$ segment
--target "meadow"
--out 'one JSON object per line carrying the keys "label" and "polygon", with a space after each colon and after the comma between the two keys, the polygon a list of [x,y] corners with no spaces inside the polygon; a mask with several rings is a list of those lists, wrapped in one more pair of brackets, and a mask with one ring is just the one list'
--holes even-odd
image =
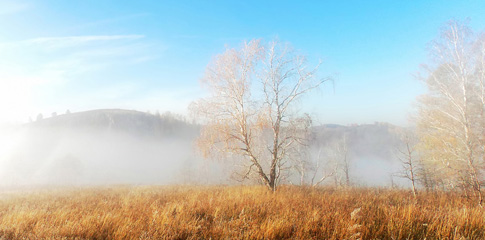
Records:
{"label": "meadow", "polygon": [[415,202],[410,191],[402,190],[363,188],[346,189],[312,188],[289,186],[282,186],[274,193],[263,187],[253,186],[113,186],[109,187],[73,187],[30,189],[10,191],[3,190],[0,194],[0,239],[485,239],[485,211],[473,201],[453,193],[445,192],[421,193]]}

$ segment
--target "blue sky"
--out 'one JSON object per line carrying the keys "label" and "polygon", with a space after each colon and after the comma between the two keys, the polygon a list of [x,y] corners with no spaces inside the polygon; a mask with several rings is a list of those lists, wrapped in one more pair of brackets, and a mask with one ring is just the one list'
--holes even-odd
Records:
{"label": "blue sky", "polygon": [[275,38],[292,44],[294,48],[307,55],[313,64],[320,58],[324,61],[320,74],[336,76],[335,89],[330,85],[302,100],[303,110],[311,113],[319,123],[371,123],[378,121],[407,126],[415,97],[424,92],[424,87],[412,75],[419,71],[419,65],[427,61],[426,45],[438,35],[440,27],[448,20],[470,18],[470,26],[477,31],[485,29],[485,1],[247,1],[42,1],[28,0],[8,1],[0,0],[0,109],[0,121],[24,122],[40,113],[47,117],[53,112],[62,113],[69,109],[73,112],[99,108],[123,108],[144,111],[170,111],[185,114],[187,106],[191,101],[204,95],[204,90],[200,88],[199,80],[212,57],[223,52],[226,46],[237,47],[245,40],[256,38],[271,40]]}

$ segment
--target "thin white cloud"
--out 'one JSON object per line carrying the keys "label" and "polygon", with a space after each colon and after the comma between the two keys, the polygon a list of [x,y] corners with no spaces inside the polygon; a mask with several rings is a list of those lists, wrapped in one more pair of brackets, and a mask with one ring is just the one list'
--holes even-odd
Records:
{"label": "thin white cloud", "polygon": [[0,1],[0,16],[5,15],[14,14],[28,9],[32,6],[31,5],[26,3],[22,3],[11,1]]}
{"label": "thin white cloud", "polygon": [[50,48],[58,48],[73,47],[81,45],[89,44],[95,42],[117,41],[122,40],[134,40],[141,39],[145,37],[144,35],[93,35],[91,36],[78,36],[56,37],[48,37],[36,38],[23,41],[25,43],[31,45],[43,45]]}
{"label": "thin white cloud", "polygon": [[102,26],[108,27],[111,25],[115,24],[119,24],[126,21],[132,21],[136,19],[146,17],[151,15],[148,13],[137,13],[135,14],[126,15],[114,17],[91,22],[86,22],[79,25],[70,26],[70,28],[74,31],[76,31],[80,29],[89,29],[93,27],[97,27]]}
{"label": "thin white cloud", "polygon": [[108,41],[112,40],[131,39],[138,39],[146,37],[143,35],[94,35],[92,36],[78,36],[56,37],[51,37],[37,38],[29,40],[27,40],[27,42],[36,43],[42,43],[56,41],[54,42],[65,41],[78,42],[83,43],[81,42],[98,41]]}
{"label": "thin white cloud", "polygon": [[[9,54],[11,59],[7,62],[11,65],[16,61],[11,61],[19,58],[26,59],[37,59],[37,61],[31,61],[31,65],[50,71],[59,72],[68,72],[72,75],[101,69],[111,65],[122,64],[135,64],[140,59],[147,61],[157,59],[152,46],[144,41],[145,35],[94,35],[82,36],[50,37],[36,38],[14,42],[0,42],[0,53],[3,53],[5,59]],[[19,65],[25,65],[23,59]],[[3,59],[0,59],[1,64]]]}
{"label": "thin white cloud", "polygon": [[[142,63],[156,60],[167,49],[162,44],[148,41],[144,35],[89,35],[85,36],[51,37],[35,38],[12,42],[0,42],[0,91],[4,104],[0,103],[0,122],[13,121],[26,122],[29,116],[34,116],[39,112],[48,113],[65,109],[109,107],[122,107],[137,108],[135,103],[146,104],[156,99],[151,98],[147,100],[137,100],[146,97],[143,90],[139,88],[143,83],[129,79],[138,79],[136,72],[145,68]],[[122,68],[125,75],[120,75],[117,70]],[[179,101],[172,101],[170,104],[179,106]]]}

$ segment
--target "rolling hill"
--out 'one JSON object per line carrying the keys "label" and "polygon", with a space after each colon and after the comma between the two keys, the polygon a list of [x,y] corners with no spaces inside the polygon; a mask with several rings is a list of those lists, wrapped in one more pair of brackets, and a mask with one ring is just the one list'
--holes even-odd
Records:
{"label": "rolling hill", "polygon": [[[12,137],[11,147],[7,153],[0,156],[1,169],[0,174],[3,184],[92,184],[159,184],[189,181],[206,182],[226,182],[228,174],[221,166],[215,166],[201,159],[195,154],[193,142],[200,132],[200,126],[187,121],[182,117],[170,113],[152,114],[138,111],[118,109],[102,109],[57,115],[28,123],[20,127]],[[398,165],[394,157],[394,149],[401,144],[395,133],[401,128],[385,123],[345,126],[334,124],[328,124],[314,127],[314,144],[325,146],[346,136],[349,149],[349,156],[352,160],[352,174],[356,181],[374,185],[387,184],[390,172],[397,170]]]}

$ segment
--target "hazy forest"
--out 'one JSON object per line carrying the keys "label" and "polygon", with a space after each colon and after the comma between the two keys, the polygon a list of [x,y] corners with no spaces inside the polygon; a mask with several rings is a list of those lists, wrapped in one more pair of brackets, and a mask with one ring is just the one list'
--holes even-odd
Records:
{"label": "hazy forest", "polygon": [[[426,43],[418,47],[425,57],[420,64],[412,66],[406,81],[416,81],[423,91],[415,91],[407,112],[401,112],[406,124],[378,120],[371,122],[361,121],[358,115],[343,122],[330,122],[324,118],[345,111],[343,103],[322,103],[346,87],[339,75],[328,70],[327,57],[287,40],[283,36],[262,34],[235,40],[228,37],[209,50],[199,50],[210,57],[197,58],[187,49],[179,48],[181,58],[188,63],[181,72],[197,71],[197,86],[183,98],[170,87],[179,80],[164,83],[168,91],[156,90],[154,97],[136,97],[132,91],[142,91],[140,95],[149,95],[156,86],[148,80],[142,88],[126,81],[113,91],[106,91],[94,81],[71,79],[99,74],[101,78],[130,76],[130,66],[151,65],[151,56],[138,56],[129,64],[119,59],[132,57],[134,49],[154,48],[143,54],[157,51],[157,41],[143,42],[147,35],[101,35],[35,38],[14,43],[0,38],[0,66],[0,77],[4,107],[11,110],[0,121],[0,239],[485,239],[485,138],[485,34],[483,22],[453,18],[441,23]],[[18,5],[0,1],[0,21],[5,17],[22,26],[12,16],[44,6],[38,2]],[[57,78],[48,82],[41,79],[44,75],[28,80],[14,76],[9,61],[30,66],[18,68],[24,71],[45,67],[42,73]],[[36,61],[51,61],[47,58],[20,60],[8,57],[11,50],[16,56],[22,49],[36,48],[36,56],[59,55],[57,61],[35,67]],[[74,33],[100,26],[152,16],[142,14],[83,25],[69,30]],[[69,95],[81,102],[94,98],[99,103],[60,108],[71,104]],[[370,95],[378,95],[377,86],[355,87],[351,95],[373,90]],[[184,36],[176,41],[208,41],[203,36]],[[197,61],[203,62],[203,69],[187,70]],[[142,105],[169,98],[167,105]],[[181,74],[181,88],[188,88],[189,81]],[[183,106],[182,111],[152,106]],[[312,112],[330,104],[337,106],[318,113]],[[130,51],[118,55],[113,52],[130,46]],[[332,49],[337,52],[346,46],[332,44]],[[69,61],[59,56],[78,57],[78,61]],[[68,89],[61,99],[58,89]],[[153,72],[173,70],[156,67]],[[135,73],[141,78],[151,72]],[[141,105],[129,105],[141,98]],[[126,45],[107,46],[121,41]],[[17,95],[26,101],[11,100]],[[32,82],[30,90],[21,90]],[[64,54],[77,48],[80,52]],[[97,99],[97,91],[104,97]],[[85,50],[89,44],[94,50]]]}

